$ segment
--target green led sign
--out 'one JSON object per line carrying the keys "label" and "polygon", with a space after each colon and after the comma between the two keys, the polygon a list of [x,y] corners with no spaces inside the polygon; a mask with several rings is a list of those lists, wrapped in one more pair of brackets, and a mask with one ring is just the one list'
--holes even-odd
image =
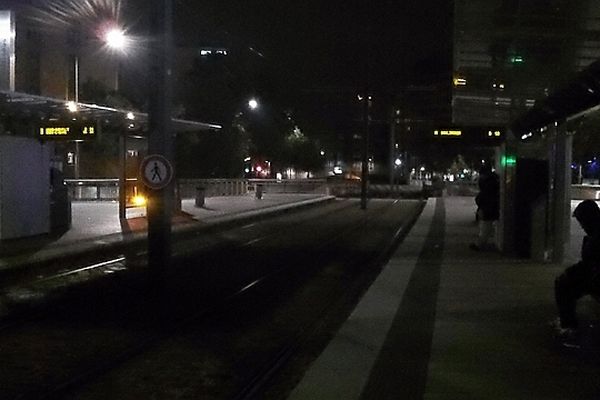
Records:
{"label": "green led sign", "polygon": [[512,155],[503,155],[501,159],[501,164],[506,167],[509,166],[515,166],[517,162],[516,156]]}
{"label": "green led sign", "polygon": [[511,57],[510,61],[514,64],[515,63],[523,63],[524,61],[523,57],[518,55],[516,56]]}

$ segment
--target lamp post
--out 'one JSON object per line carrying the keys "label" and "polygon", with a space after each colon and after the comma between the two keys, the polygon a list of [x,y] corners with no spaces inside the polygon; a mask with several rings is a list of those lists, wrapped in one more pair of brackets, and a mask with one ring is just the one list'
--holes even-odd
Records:
{"label": "lamp post", "polygon": [[[105,47],[115,52],[124,53],[127,48],[128,48],[129,42],[124,30],[115,26],[106,30],[106,32],[100,37]],[[79,101],[80,71],[80,59],[79,54],[76,53],[74,59],[74,100],[77,104]],[[114,88],[115,92],[119,90],[119,61],[117,61],[117,65],[115,69]],[[75,39],[76,47],[80,47],[79,39]]]}
{"label": "lamp post", "polygon": [[[124,31],[117,27],[113,27],[106,31],[103,39],[106,46],[112,50],[123,53],[125,51],[128,45],[128,40],[126,35]],[[115,74],[114,87],[115,91],[119,91],[119,62],[117,59],[117,64]]]}

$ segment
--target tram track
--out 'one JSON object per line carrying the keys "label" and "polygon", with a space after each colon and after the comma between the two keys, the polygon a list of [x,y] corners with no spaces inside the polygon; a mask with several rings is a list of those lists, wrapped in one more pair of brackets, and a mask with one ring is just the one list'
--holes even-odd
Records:
{"label": "tram track", "polygon": [[[269,356],[267,361],[262,363],[257,370],[252,372],[243,385],[243,389],[231,398],[240,399],[258,398],[257,396],[277,373],[283,368],[307,338],[314,334],[319,328],[323,319],[327,319],[327,314],[334,314],[339,312],[340,306],[348,301],[347,295],[332,302],[319,312],[316,320],[298,329],[298,334],[292,339],[287,340],[285,345],[281,346],[273,355]],[[268,274],[247,284],[218,307],[225,308],[235,307],[231,303],[252,303],[252,299],[241,299],[245,297],[257,296],[261,289],[268,293],[273,289],[269,287],[269,282],[275,283],[285,272],[289,272],[289,266],[283,266],[282,268],[272,271]],[[388,242],[386,248],[380,253],[380,257],[372,262],[372,266],[382,264],[404,234],[410,229],[410,225],[404,225],[395,231],[392,240]],[[357,233],[357,225],[350,225],[347,229],[340,231],[335,235],[329,236],[328,240],[322,242],[321,248],[325,248],[345,237],[347,238],[351,232]],[[201,316],[188,318],[184,323],[179,324],[177,330],[186,329],[186,325],[191,325],[200,318],[207,318],[203,325],[211,325],[211,316],[216,315],[216,309],[213,308]],[[350,290],[352,296],[361,290],[361,282],[356,282]],[[139,352],[140,356],[147,357],[146,352]],[[379,218],[386,219],[385,213],[381,213]],[[78,394],[66,398],[80,398]],[[136,365],[144,365],[145,363],[138,361]],[[138,367],[130,367],[130,369],[138,370]],[[130,375],[126,371],[121,375]],[[166,335],[164,339],[169,339]]]}
{"label": "tram track", "polygon": [[[352,286],[341,296],[332,301],[326,302],[323,308],[316,312],[316,318],[298,329],[298,333],[283,345],[247,380],[239,391],[233,396],[231,400],[249,400],[259,398],[264,395],[265,389],[276,375],[286,366],[297,351],[312,337],[322,330],[327,321],[331,321],[343,308],[343,305],[363,289],[364,281],[356,280]],[[407,223],[400,226],[394,233],[390,241],[385,244],[378,257],[369,262],[371,268],[381,267],[387,261],[398,244],[409,231],[419,214],[420,210]],[[384,213],[380,218],[386,218]],[[388,207],[387,212],[392,207]]]}
{"label": "tram track", "polygon": [[[44,304],[47,298],[54,295],[61,290],[74,284],[72,280],[82,283],[91,280],[101,278],[108,278],[108,274],[113,274],[134,269],[142,269],[145,265],[147,254],[147,250],[140,250],[137,245],[126,254],[109,254],[104,258],[95,258],[91,264],[76,264],[72,267],[59,266],[51,264],[34,276],[17,274],[17,279],[4,280],[0,289],[0,331],[14,324],[15,317],[11,314],[19,314],[16,319],[33,318],[46,308],[39,306]],[[221,232],[214,228],[190,231],[184,236],[180,236],[180,240],[175,243],[173,257],[183,257],[191,252],[196,253],[209,250],[217,245],[219,240],[227,237],[227,232],[252,228],[260,226],[256,221],[238,228],[228,229]],[[269,233],[261,233],[259,237],[248,240],[240,244],[234,244],[242,247],[246,247],[278,235],[277,231]],[[344,202],[338,209],[342,210],[350,206],[349,202]],[[327,211],[324,215],[338,211],[337,207]],[[195,244],[201,241],[200,245]],[[25,308],[28,312],[24,313]]]}
{"label": "tram track", "polygon": [[[123,351],[116,350],[102,360],[96,360],[86,367],[79,370],[79,374],[71,374],[67,380],[63,380],[28,391],[17,398],[26,399],[49,398],[62,398],[72,392],[98,379],[134,359],[141,357],[162,343],[178,331],[185,330],[187,325],[202,324],[203,320],[209,321],[210,317],[231,303],[238,302],[243,297],[268,285],[269,281],[275,280],[289,268],[285,265],[280,268],[272,269],[266,273],[238,283],[235,289],[229,289],[226,295],[209,303],[205,303],[202,309],[197,308],[195,313],[168,317],[168,327],[164,326],[157,330],[150,330],[152,334],[139,337],[128,341],[136,345],[122,345]],[[292,345],[284,346],[275,358],[279,360],[267,362],[265,367],[250,380],[253,384],[247,384],[247,392],[251,393],[261,389],[259,382],[269,381],[268,376],[276,372],[280,367],[273,368],[266,365],[284,365],[289,357],[294,353],[294,348],[301,339],[291,341]],[[336,230],[335,225],[323,235],[328,239],[321,241],[318,253],[334,243],[340,238],[347,236],[358,228],[351,224],[344,230]],[[86,273],[92,270],[110,267],[110,262],[104,262],[55,275],[56,277],[47,277],[46,280],[65,278],[81,273]],[[267,243],[275,237],[280,236],[279,232],[258,234],[261,240],[252,239],[237,242],[238,249],[245,247],[250,249],[259,244]],[[305,221],[306,232],[310,232],[311,221]],[[116,263],[123,262],[123,257],[111,260]],[[189,257],[183,250],[178,257]],[[140,311],[134,307],[130,314]],[[127,319],[128,315],[123,315],[121,319]],[[166,299],[157,298],[153,300],[161,301]],[[212,250],[218,252],[220,247]],[[307,333],[313,329],[306,328]],[[333,211],[331,215],[337,213]]]}
{"label": "tram track", "polygon": [[[42,278],[37,282],[50,282],[68,278],[80,273],[88,273],[93,270],[97,271],[103,268],[110,268],[111,262],[115,263],[119,263],[123,261],[123,256],[118,258],[88,266],[49,276]],[[31,323],[35,323],[36,319],[50,313],[55,312],[52,309],[56,304],[48,304],[43,307],[37,309],[36,312],[30,313],[24,318],[15,319],[4,325],[4,327],[0,332],[5,334],[8,329],[15,329],[24,324]],[[48,387],[44,387],[42,391],[37,391],[33,394],[24,396],[23,398],[44,398],[39,394],[52,392]],[[139,351],[130,351],[130,350],[115,358],[121,360],[126,360],[130,358],[135,354],[139,353]],[[120,317],[121,320],[128,320],[130,316],[135,318],[135,314],[140,310],[135,308],[130,313]],[[153,337],[148,341],[143,339],[141,342],[146,343],[152,343],[163,337],[162,334],[157,337]],[[253,285],[247,283],[239,290],[249,290]],[[276,235],[276,231],[268,235],[262,235],[263,238]],[[182,258],[186,252],[180,251],[178,256]],[[330,214],[336,212],[335,208],[326,212]],[[107,292],[108,297],[114,296],[117,297],[118,293],[108,294]],[[194,246],[194,251],[198,252],[198,246]],[[140,342],[139,338],[131,342]],[[102,367],[101,370],[106,370],[106,367]],[[64,306],[59,303],[58,307]],[[195,239],[188,239],[193,242]],[[218,248],[213,251],[220,251]],[[138,254],[138,256],[143,256],[143,254]],[[342,208],[347,207],[343,204]],[[132,346],[123,346],[130,348]],[[91,368],[92,371],[97,368]],[[140,348],[139,346],[134,348]]]}

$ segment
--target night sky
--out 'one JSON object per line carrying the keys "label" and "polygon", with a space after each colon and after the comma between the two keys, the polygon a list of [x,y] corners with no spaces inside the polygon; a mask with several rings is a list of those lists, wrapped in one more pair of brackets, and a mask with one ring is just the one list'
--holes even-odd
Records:
{"label": "night sky", "polygon": [[[174,20],[177,44],[200,45],[225,36],[243,46],[253,47],[261,52],[272,68],[291,81],[300,82],[303,87],[336,87],[361,86],[359,81],[364,79],[368,59],[371,85],[377,90],[394,91],[408,83],[425,83],[448,78],[451,63],[452,2],[444,0],[263,0],[173,0],[175,15]],[[62,0],[77,3],[97,3],[120,2],[131,25],[136,25],[135,18],[147,11],[148,3],[144,0]],[[0,0],[0,8],[15,5],[48,5],[52,0]]]}
{"label": "night sky", "polygon": [[360,86],[359,80],[364,79],[368,59],[371,85],[379,90],[392,91],[408,83],[427,83],[449,73],[451,62],[451,2],[439,0],[367,1],[311,0],[295,1],[289,0],[203,1],[179,0],[175,2],[176,12],[176,30],[181,33],[180,40],[186,38],[188,42],[200,41],[217,32],[224,32],[235,40],[259,50],[263,53],[270,64],[291,80],[301,81],[303,86],[334,87]]}

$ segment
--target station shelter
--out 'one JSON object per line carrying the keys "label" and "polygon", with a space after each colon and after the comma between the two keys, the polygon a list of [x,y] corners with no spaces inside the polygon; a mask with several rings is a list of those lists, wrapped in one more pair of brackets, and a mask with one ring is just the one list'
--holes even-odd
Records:
{"label": "station shelter", "polygon": [[[148,114],[92,104],[68,102],[63,100],[12,91],[0,90],[0,240],[13,239],[50,233],[66,229],[70,226],[70,201],[64,181],[64,166],[71,162],[70,158],[80,156],[69,151],[70,145],[94,141],[107,130],[119,133],[119,216],[124,219],[126,215],[128,189],[126,176],[128,143],[136,141],[139,150],[143,153],[148,132]],[[177,134],[221,129],[219,125],[172,118],[172,131]]]}
{"label": "station shelter", "polygon": [[501,215],[499,223],[499,247],[505,252],[540,261],[553,262],[562,262],[568,250],[570,235],[571,173],[573,139],[577,132],[578,122],[600,109],[600,61],[597,61],[575,76],[573,80],[538,103],[513,123],[506,141],[499,149],[499,169],[501,180]]}

